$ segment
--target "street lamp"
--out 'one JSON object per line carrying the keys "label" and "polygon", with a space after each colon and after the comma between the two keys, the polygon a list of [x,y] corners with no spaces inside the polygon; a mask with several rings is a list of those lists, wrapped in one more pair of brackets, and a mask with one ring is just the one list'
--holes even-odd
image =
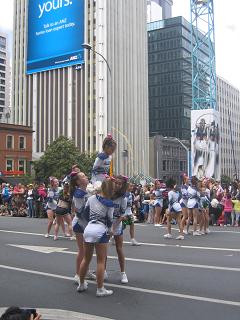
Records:
{"label": "street lamp", "polygon": [[191,175],[191,150],[179,139],[175,137],[174,136],[173,140],[178,141],[179,144],[186,150],[187,156],[187,172],[189,178]]}
{"label": "street lamp", "polygon": [[[108,124],[107,123],[107,115],[108,115],[106,103],[105,104],[102,98],[101,100],[99,96],[99,118],[102,119],[101,125],[99,124],[100,128],[101,126],[102,124],[102,132],[99,128],[99,139],[97,140],[100,148],[103,141],[103,134],[104,130],[103,128],[107,129]],[[101,57],[106,64],[110,78],[110,83],[109,81],[110,87],[110,100],[112,104],[112,71],[108,62],[106,58],[100,53],[93,49],[92,45],[91,45],[88,43],[84,43],[83,42],[82,47],[90,52],[91,51],[95,54]],[[113,170],[113,161],[112,159],[111,166],[111,173]],[[105,122],[104,120],[105,117]]]}
{"label": "street lamp", "polygon": [[91,51],[96,54],[100,56],[105,62],[107,66],[110,76],[111,78],[112,76],[112,72],[109,64],[106,58],[100,53],[94,50],[92,46],[91,45],[87,43],[83,43],[82,46],[85,49],[89,51]]}

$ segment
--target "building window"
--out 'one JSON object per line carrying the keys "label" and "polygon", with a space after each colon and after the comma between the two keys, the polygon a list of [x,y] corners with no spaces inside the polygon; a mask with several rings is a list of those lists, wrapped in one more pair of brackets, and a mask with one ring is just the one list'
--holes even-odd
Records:
{"label": "building window", "polygon": [[26,140],[24,136],[20,136],[22,137],[19,137],[19,149],[21,150],[26,149]]}
{"label": "building window", "polygon": [[6,171],[9,171],[7,172],[12,171],[13,171],[14,167],[14,161],[10,159],[7,159],[6,162]]}
{"label": "building window", "polygon": [[24,160],[19,160],[18,163],[18,170],[25,173],[26,169],[26,161]]}
{"label": "building window", "polygon": [[13,149],[14,148],[13,143],[14,145],[14,140],[13,136],[9,135],[8,135],[6,139],[7,149]]}
{"label": "building window", "polygon": [[163,160],[163,171],[166,171],[166,160]]}

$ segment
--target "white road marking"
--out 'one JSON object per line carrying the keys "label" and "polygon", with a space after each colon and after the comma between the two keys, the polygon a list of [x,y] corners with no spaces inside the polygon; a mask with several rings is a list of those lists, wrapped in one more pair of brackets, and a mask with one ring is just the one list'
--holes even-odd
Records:
{"label": "white road marking", "polygon": [[[229,271],[240,272],[240,268],[226,267],[208,265],[194,264],[185,263],[173,262],[157,260],[142,259],[132,258],[127,258],[126,256],[125,261],[136,262],[147,263],[152,264],[156,264],[172,266],[186,267],[203,269],[214,270]],[[8,246],[10,246],[32,251],[49,254],[50,253],[60,253],[73,255],[77,255],[77,252],[71,251],[64,251],[68,249],[67,248],[47,247],[22,245],[8,244]],[[108,256],[108,259],[118,260],[118,256]]]}
{"label": "white road marking", "polygon": [[[227,248],[213,247],[209,247],[193,246],[169,244],[153,243],[139,243],[143,246],[163,247],[169,248],[173,248],[192,249],[217,251],[225,251],[236,252],[240,252],[240,249],[234,248]],[[18,231],[6,230],[1,230],[0,228],[0,232],[4,233],[19,234],[27,235],[44,236],[44,234],[34,233]],[[124,244],[131,244],[131,242],[125,241],[124,240]],[[67,240],[65,237],[59,236],[59,238],[63,238]],[[49,236],[52,237],[54,236]]]}
{"label": "white road marking", "polygon": [[[229,233],[236,234],[240,235],[240,232],[236,231],[228,230],[214,230],[212,229],[210,230],[212,234],[217,233]],[[176,231],[180,231],[178,230],[180,229],[172,227],[171,229]],[[164,230],[166,228],[164,227],[160,229]]]}
{"label": "white road marking", "polygon": [[19,248],[33,251],[43,253],[49,254],[52,253],[60,253],[68,249],[68,248],[49,247],[37,246],[19,245],[12,244],[8,244],[8,246],[16,247]]}
{"label": "white road marking", "polygon": [[[37,308],[37,312],[42,315],[43,319],[47,318],[49,320],[64,320],[68,319],[75,320],[114,320],[112,319],[107,318],[103,317],[100,317],[93,315],[86,314],[69,311],[65,310],[55,309]],[[0,314],[3,314],[7,308],[8,307],[4,308],[0,308]]]}
{"label": "white road marking", "polygon": [[5,233],[21,234],[26,235],[31,235],[40,236],[44,236],[43,234],[39,233],[21,232],[23,231],[6,230],[0,230],[0,232]]}
{"label": "white road marking", "polygon": [[[116,288],[135,292],[139,292],[149,294],[150,294],[173,297],[182,299],[193,300],[203,302],[213,303],[225,305],[229,305],[233,306],[240,307],[240,302],[238,301],[233,301],[218,299],[199,296],[195,296],[184,294],[164,291],[154,290],[142,288],[127,286],[123,285],[111,284],[110,283],[107,286],[112,288]],[[42,276],[58,279],[73,281],[73,279],[74,278],[65,276],[47,273],[33,270],[25,269],[4,265],[0,265],[1,270],[2,269],[9,270],[26,273]],[[95,284],[95,282],[91,281],[87,281],[90,283]]]}

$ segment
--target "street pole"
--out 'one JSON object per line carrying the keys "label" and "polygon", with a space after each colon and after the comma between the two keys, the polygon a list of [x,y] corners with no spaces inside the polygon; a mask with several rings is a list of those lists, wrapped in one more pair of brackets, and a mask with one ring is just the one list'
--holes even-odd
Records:
{"label": "street pole", "polygon": [[126,135],[118,129],[114,127],[112,127],[112,129],[122,136],[126,143],[128,147],[129,151],[129,159],[130,167],[130,171],[132,171],[132,175],[134,175],[134,161],[133,156],[134,158],[133,149],[133,148]]}
{"label": "street pole", "polygon": [[100,53],[93,49],[93,47],[89,44],[86,43],[82,44],[82,47],[87,50],[91,51],[96,54],[100,56],[105,62],[107,66],[110,77],[112,80],[112,71],[108,62],[106,58]]}
{"label": "street pole", "polygon": [[159,180],[159,150],[157,150],[157,177]]}
{"label": "street pole", "polygon": [[[107,117],[108,115],[107,105],[108,101],[108,79],[107,79],[105,87],[103,82],[105,77],[104,78],[104,73],[102,70],[102,66],[101,68],[99,63],[99,73],[103,72],[102,73],[101,80],[103,81],[99,82],[99,92],[102,92],[102,98],[104,97],[104,89],[107,88],[106,94],[107,98],[106,99],[101,99],[100,94],[96,97],[98,99],[97,106],[96,110],[97,116],[100,119],[98,123],[97,132],[97,148],[101,149],[101,146],[104,138],[104,134],[107,135],[108,121]],[[110,87],[110,103],[112,103],[112,71],[110,66],[106,58],[100,53],[93,49],[91,45],[87,43],[83,43],[82,46],[85,50],[91,51],[102,58],[103,59],[98,62],[105,62],[107,67],[108,72],[110,77],[110,83],[109,81]]]}
{"label": "street pole", "polygon": [[185,150],[187,154],[187,172],[189,178],[191,175],[191,152],[190,150],[182,141],[175,137],[174,140],[178,141],[178,142]]}

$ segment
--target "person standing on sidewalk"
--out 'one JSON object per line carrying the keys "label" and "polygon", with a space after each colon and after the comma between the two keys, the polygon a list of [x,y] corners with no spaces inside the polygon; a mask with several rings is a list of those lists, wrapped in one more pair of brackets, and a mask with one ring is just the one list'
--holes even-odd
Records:
{"label": "person standing on sidewalk", "polygon": [[27,201],[28,217],[30,218],[34,218],[36,217],[35,204],[35,191],[32,184],[30,184],[28,185],[27,194]]}

